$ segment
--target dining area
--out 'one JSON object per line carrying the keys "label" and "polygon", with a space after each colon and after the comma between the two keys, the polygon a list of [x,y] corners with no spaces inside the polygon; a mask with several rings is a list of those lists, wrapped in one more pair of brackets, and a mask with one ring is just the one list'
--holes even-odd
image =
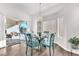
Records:
{"label": "dining area", "polygon": [[[26,51],[25,51],[25,54],[27,57],[28,53],[30,54],[30,56],[33,56],[34,53],[33,53],[33,50],[35,50],[38,51],[38,53],[37,52],[38,56],[40,55],[41,50],[45,50],[48,49],[48,53],[50,57],[52,55],[52,53],[54,54],[54,39],[55,39],[55,36],[56,34],[55,33],[49,33],[48,31],[40,32],[37,33],[37,35],[32,32],[27,32],[27,22],[26,21],[23,21],[19,24],[19,33],[18,33],[18,39],[17,36],[15,36],[15,41],[19,42],[19,43],[16,43],[13,41],[14,40],[14,38],[10,37],[9,40],[6,41],[6,43],[8,43],[7,45],[8,45],[7,47],[9,47],[9,46],[17,45],[17,44],[25,44],[25,49]],[[9,44],[9,40],[10,40],[10,42],[14,42],[15,44],[13,44],[11,45]],[[30,47],[30,52],[28,52]],[[23,38],[24,40],[21,39]],[[53,52],[51,52],[52,50]],[[9,45],[8,44],[9,44]]]}

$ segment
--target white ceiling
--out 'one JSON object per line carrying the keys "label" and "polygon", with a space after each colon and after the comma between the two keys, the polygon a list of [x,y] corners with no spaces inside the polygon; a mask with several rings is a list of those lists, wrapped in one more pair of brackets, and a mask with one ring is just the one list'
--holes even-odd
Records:
{"label": "white ceiling", "polygon": [[62,9],[63,4],[62,6],[62,4],[54,3],[42,3],[40,7],[40,3],[5,3],[1,4],[0,2],[0,13],[5,15],[9,17],[14,17],[15,18],[22,19],[22,17],[25,17],[29,15],[32,16],[39,15],[40,11],[41,11],[42,16],[47,17],[47,16],[55,13]]}

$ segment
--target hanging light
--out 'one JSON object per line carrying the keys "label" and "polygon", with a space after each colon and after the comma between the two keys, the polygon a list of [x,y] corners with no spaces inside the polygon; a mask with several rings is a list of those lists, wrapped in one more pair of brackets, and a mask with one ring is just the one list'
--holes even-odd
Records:
{"label": "hanging light", "polygon": [[39,6],[39,10],[38,21],[42,21],[43,18],[41,12],[41,6],[42,4],[40,2]]}
{"label": "hanging light", "polygon": [[42,31],[42,21],[43,19],[41,11],[41,2],[39,5],[39,11],[38,20],[37,25],[38,23],[37,27],[38,26],[37,30],[40,34]]}

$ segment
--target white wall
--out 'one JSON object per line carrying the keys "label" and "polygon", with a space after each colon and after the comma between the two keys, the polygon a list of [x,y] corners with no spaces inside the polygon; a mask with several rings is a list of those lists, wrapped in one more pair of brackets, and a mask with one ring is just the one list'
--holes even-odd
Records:
{"label": "white wall", "polygon": [[66,6],[66,8],[64,10],[64,22],[66,29],[66,34],[67,38],[73,37],[75,35],[79,35],[79,5],[77,4],[73,4]]}
{"label": "white wall", "polygon": [[67,40],[65,36],[65,30],[64,19],[61,15],[61,18],[60,15],[57,19],[57,24],[56,22],[57,26],[56,25],[57,29],[55,30],[57,30],[56,34],[58,35],[56,36],[55,37],[55,43],[62,47],[62,48],[67,49],[68,49],[67,46]]}
{"label": "white wall", "polygon": [[4,38],[4,31],[5,33],[4,28],[5,28],[4,25],[4,16],[0,15],[0,40],[3,40]]}
{"label": "white wall", "polygon": [[1,15],[0,16],[0,48],[5,47],[6,46],[5,35],[5,27],[4,20],[6,20],[5,16]]}

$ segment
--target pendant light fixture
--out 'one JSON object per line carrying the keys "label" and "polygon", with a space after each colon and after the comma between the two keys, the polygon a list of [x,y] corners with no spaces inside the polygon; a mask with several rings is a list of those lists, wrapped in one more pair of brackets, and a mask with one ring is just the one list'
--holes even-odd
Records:
{"label": "pendant light fixture", "polygon": [[39,3],[39,10],[38,21],[42,21],[42,12],[41,14],[42,8],[41,10],[42,5],[43,4]]}
{"label": "pendant light fixture", "polygon": [[37,30],[38,32],[42,32],[42,19],[41,8],[41,3],[39,3],[39,12],[37,25]]}

